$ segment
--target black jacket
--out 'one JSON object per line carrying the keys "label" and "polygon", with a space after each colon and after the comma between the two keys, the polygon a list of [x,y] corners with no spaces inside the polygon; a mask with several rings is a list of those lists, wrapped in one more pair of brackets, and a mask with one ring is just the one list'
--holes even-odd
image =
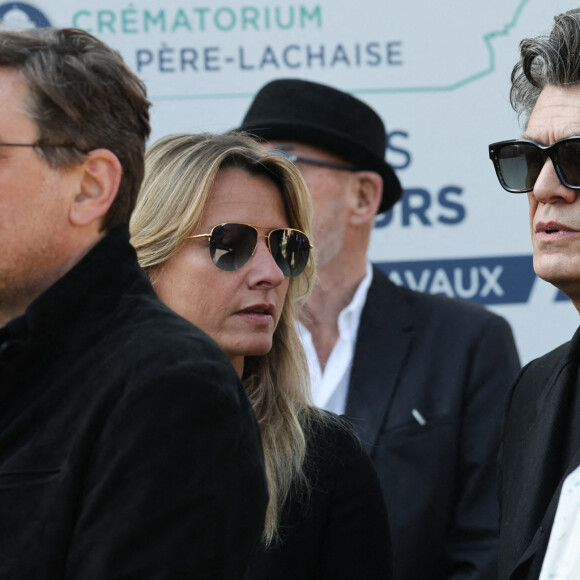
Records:
{"label": "black jacket", "polygon": [[394,285],[376,267],[362,315],[356,345],[345,414],[354,424],[377,470],[382,486],[389,519],[393,553],[394,576],[395,580],[491,580],[496,577],[498,520],[496,462],[500,428],[506,394],[519,369],[519,361],[510,327],[504,319],[473,303],[418,292]]}
{"label": "black jacket", "polygon": [[342,425],[338,422],[325,424],[314,423],[307,434],[307,454],[305,471],[311,483],[310,493],[293,494],[286,505],[280,522],[280,540],[267,550],[261,548],[250,566],[249,580],[388,580],[392,579],[390,544],[387,517],[380,487],[374,468],[351,428],[344,420]]}
{"label": "black jacket", "polygon": [[220,349],[207,336],[160,304],[136,260],[126,227],[120,226],[108,234],[72,269],[29,306],[26,313],[0,330],[0,579],[92,580],[137,579],[241,578],[261,533],[267,497],[258,428],[237,375]]}
{"label": "black jacket", "polygon": [[546,551],[563,483],[567,476],[580,465],[580,328],[571,341],[526,365],[515,382],[508,399],[500,459],[500,493],[501,515],[499,574],[500,580],[533,580],[538,579]]}

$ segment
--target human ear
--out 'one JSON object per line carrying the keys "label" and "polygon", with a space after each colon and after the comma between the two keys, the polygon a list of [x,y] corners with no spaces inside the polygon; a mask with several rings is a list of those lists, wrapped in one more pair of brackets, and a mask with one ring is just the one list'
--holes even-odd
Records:
{"label": "human ear", "polygon": [[357,225],[373,221],[382,199],[383,181],[382,177],[378,173],[371,171],[357,171],[356,175],[353,203],[351,214],[351,223]]}
{"label": "human ear", "polygon": [[80,191],[75,195],[70,211],[70,219],[73,224],[79,226],[84,226],[100,220],[107,213],[117,194],[122,174],[122,167],[116,155],[107,149],[97,149],[89,152],[79,168],[80,174]]}

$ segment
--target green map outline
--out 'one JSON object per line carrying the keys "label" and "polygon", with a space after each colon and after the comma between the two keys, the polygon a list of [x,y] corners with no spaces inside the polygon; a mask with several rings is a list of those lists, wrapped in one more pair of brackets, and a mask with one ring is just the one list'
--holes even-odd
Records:
{"label": "green map outline", "polygon": [[[496,56],[493,44],[494,39],[501,36],[508,36],[511,30],[517,23],[525,6],[530,0],[520,0],[511,20],[500,29],[492,31],[483,35],[483,41],[489,55],[489,65],[482,70],[450,84],[441,86],[374,88],[344,89],[353,94],[381,94],[447,92],[454,91],[494,73],[496,65]],[[151,101],[169,101],[184,100],[253,98],[254,93],[214,93],[212,94],[151,96]]]}

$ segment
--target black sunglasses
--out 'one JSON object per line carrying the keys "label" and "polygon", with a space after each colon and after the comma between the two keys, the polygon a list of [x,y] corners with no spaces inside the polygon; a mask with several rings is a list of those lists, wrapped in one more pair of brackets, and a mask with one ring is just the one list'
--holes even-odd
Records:
{"label": "black sunglasses", "polygon": [[490,158],[493,162],[497,176],[503,188],[511,193],[523,193],[532,191],[546,161],[550,158],[561,183],[569,189],[580,190],[580,137],[574,136],[557,141],[548,147],[526,139],[519,139],[503,141],[489,145],[489,152]]}
{"label": "black sunglasses", "polygon": [[212,260],[217,267],[225,271],[234,271],[244,266],[253,255],[256,249],[259,237],[265,237],[267,241],[267,246],[277,265],[286,277],[293,278],[301,274],[307,265],[312,247],[308,238],[302,231],[290,228],[281,228],[272,230],[266,235],[261,235],[255,226],[238,223],[223,223],[213,227],[210,233],[188,236],[187,239],[192,239],[205,237],[209,238],[209,249]]}
{"label": "black sunglasses", "polygon": [[279,149],[274,149],[269,152],[280,155],[291,161],[293,163],[303,163],[323,167],[354,172],[358,171],[357,167],[326,161],[320,160],[308,157],[299,156],[288,151]]}

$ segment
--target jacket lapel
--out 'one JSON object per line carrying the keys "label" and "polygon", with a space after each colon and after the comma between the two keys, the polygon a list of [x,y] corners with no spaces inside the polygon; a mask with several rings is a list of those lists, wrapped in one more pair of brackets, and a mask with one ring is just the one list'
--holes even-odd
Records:
{"label": "jacket lapel", "polygon": [[346,407],[346,415],[354,425],[366,451],[372,456],[372,451],[389,409],[398,381],[398,377],[410,345],[412,334],[412,315],[408,306],[398,288],[381,272],[373,266],[373,279],[361,317],[354,355]]}
{"label": "jacket lapel", "polygon": [[[571,343],[570,350],[564,362],[546,386],[541,395],[535,403],[537,411],[535,423],[530,426],[528,447],[533,450],[527,460],[534,465],[534,475],[527,478],[526,486],[522,494],[522,510],[529,521],[539,521],[540,525],[535,529],[531,540],[514,568],[514,572],[518,567],[534,557],[537,552],[541,552],[542,561],[548,543],[564,480],[580,463],[580,448],[576,451],[567,465],[563,465],[561,450],[565,449],[569,435],[567,427],[569,423],[568,415],[571,397],[571,391],[579,388],[578,379],[578,365],[580,361],[580,331],[577,331]],[[533,566],[541,566],[541,561],[537,561]]]}

